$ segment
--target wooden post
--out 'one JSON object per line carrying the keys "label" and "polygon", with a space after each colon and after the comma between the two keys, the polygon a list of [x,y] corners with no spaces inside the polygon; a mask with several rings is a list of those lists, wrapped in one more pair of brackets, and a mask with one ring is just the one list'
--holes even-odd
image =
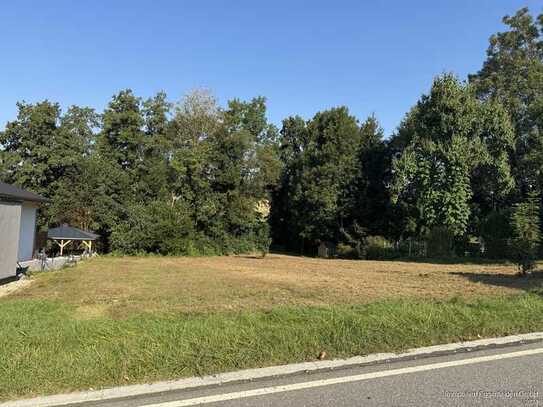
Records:
{"label": "wooden post", "polygon": [[60,247],[60,256],[64,255],[63,254],[63,251],[64,247],[72,242],[71,240],[67,240],[66,243],[62,238],[59,244],[59,242],[55,240],[55,241]]}
{"label": "wooden post", "polygon": [[92,241],[84,241],[86,240],[82,241],[82,242],[87,248],[89,252],[89,254],[92,250]]}

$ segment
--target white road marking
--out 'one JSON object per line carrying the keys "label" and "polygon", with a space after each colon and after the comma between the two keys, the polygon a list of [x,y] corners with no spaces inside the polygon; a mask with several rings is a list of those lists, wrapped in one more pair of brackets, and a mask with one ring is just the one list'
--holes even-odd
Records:
{"label": "white road marking", "polygon": [[400,375],[446,368],[487,362],[514,358],[535,355],[543,353],[543,348],[533,349],[502,354],[492,355],[438,363],[374,372],[350,376],[304,382],[249,390],[194,398],[146,405],[141,407],[184,407],[252,397],[292,391],[367,380],[372,379]]}

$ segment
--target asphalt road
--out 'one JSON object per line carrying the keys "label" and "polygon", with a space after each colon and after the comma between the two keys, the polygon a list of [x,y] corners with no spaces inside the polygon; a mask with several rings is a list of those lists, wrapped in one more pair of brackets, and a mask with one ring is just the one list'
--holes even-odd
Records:
{"label": "asphalt road", "polygon": [[180,407],[198,405],[209,407],[262,407],[273,406],[285,407],[344,406],[348,407],[371,406],[494,406],[543,406],[543,342],[526,345],[516,346],[421,359],[412,361],[404,361],[282,378],[205,389],[182,391],[107,402],[78,404],[77,407],[141,407]]}

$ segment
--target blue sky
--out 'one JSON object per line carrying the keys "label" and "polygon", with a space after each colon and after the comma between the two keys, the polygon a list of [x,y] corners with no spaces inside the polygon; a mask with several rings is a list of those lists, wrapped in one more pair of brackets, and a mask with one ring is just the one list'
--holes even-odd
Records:
{"label": "blue sky", "polygon": [[5,2],[0,13],[0,73],[0,129],[16,115],[15,103],[20,100],[31,102],[46,99],[59,102],[63,108],[73,104],[91,106],[101,111],[115,92],[131,87],[138,96],[148,97],[161,90],[166,91],[172,100],[177,100],[190,90],[199,87],[211,88],[222,104],[234,97],[247,99],[260,94],[268,98],[268,117],[276,124],[289,115],[299,114],[309,119],[316,111],[344,104],[361,120],[374,112],[388,134],[394,130],[408,110],[429,87],[434,75],[451,71],[463,78],[479,69],[484,59],[489,35],[504,28],[500,18],[527,5],[533,14],[542,13],[541,1],[490,0],[378,1],[281,1],[180,1],[98,1],[47,1]]}

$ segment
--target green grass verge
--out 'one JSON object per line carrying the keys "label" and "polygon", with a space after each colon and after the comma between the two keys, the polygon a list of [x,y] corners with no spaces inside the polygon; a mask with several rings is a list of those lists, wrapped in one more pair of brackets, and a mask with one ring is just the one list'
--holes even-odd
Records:
{"label": "green grass verge", "polygon": [[291,362],[314,360],[319,351],[324,350],[333,358],[387,351],[396,351],[419,346],[484,337],[543,330],[543,298],[535,294],[523,294],[517,296],[490,298],[468,301],[455,299],[446,301],[385,301],[357,306],[278,308],[271,311],[204,314],[181,314],[174,316],[140,315],[126,319],[113,319],[102,316],[92,319],[78,319],[76,308],[56,302],[29,300],[4,300],[0,307],[0,396],[2,400],[83,389],[205,374]]}

